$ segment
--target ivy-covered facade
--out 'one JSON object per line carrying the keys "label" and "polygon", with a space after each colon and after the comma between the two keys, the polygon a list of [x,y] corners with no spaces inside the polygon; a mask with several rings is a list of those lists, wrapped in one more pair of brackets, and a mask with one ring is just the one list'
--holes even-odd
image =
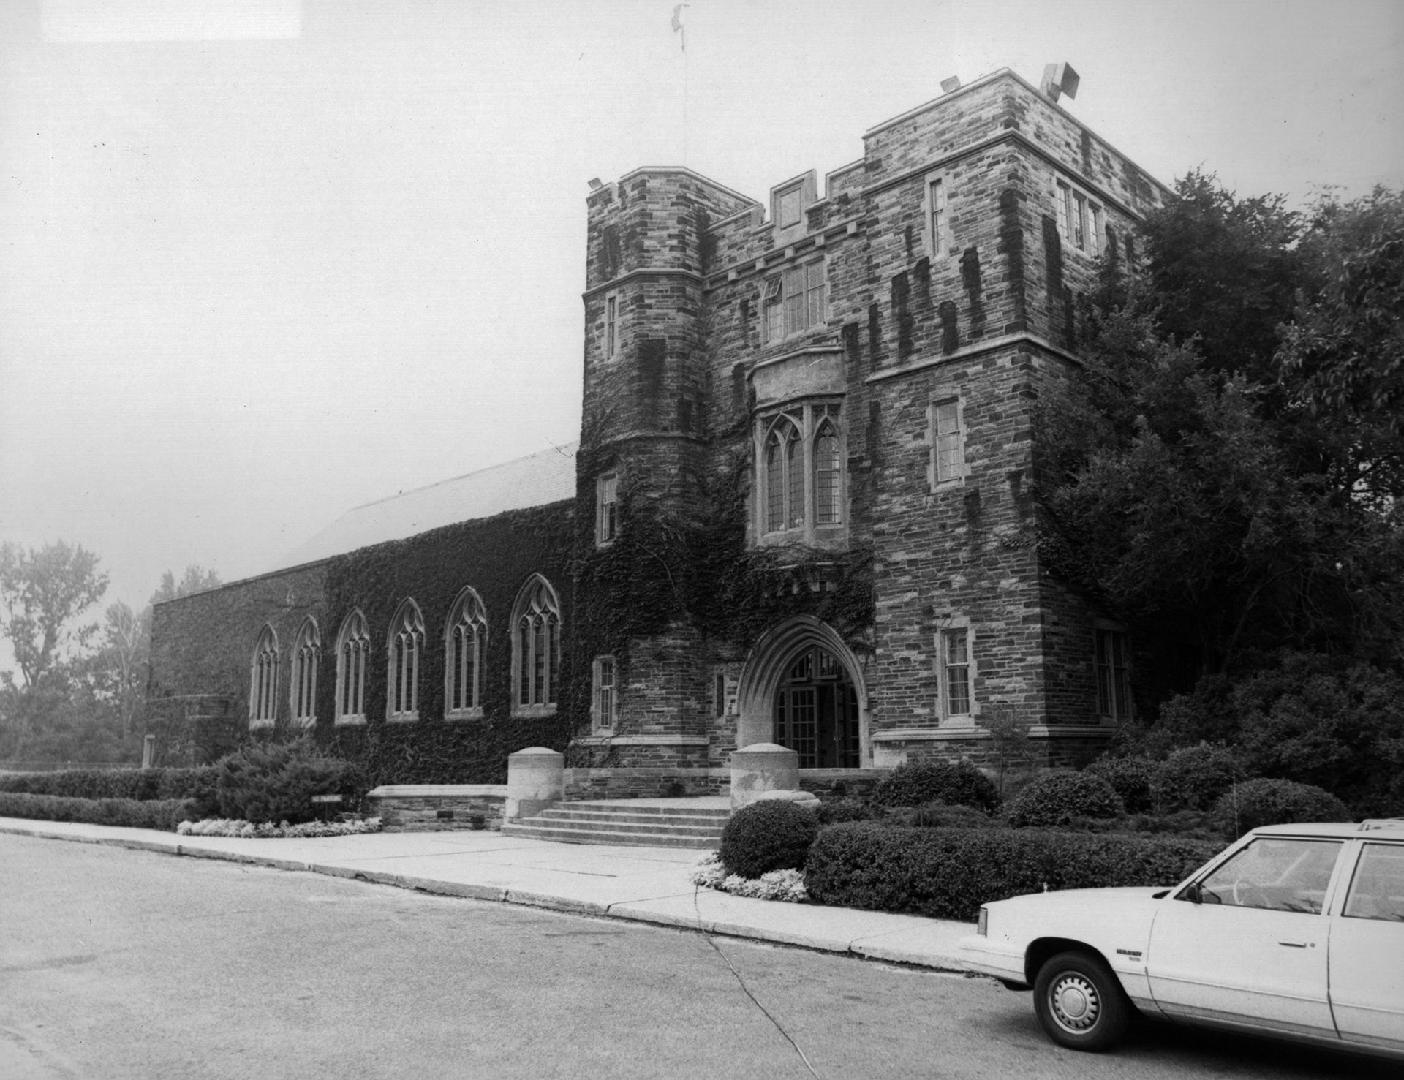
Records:
{"label": "ivy-covered facade", "polygon": [[572,495],[332,554],[272,575],[158,606],[154,620],[152,698],[169,732],[239,729],[239,737],[302,730],[369,766],[376,781],[482,783],[501,779],[509,751],[536,744],[566,750],[575,790],[619,795],[723,790],[732,749],[769,741],[792,747],[815,778],[883,767],[924,755],[990,757],[990,727],[1017,725],[1048,762],[1086,758],[1132,710],[1126,635],[1044,571],[1037,550],[1038,402],[1077,369],[1076,306],[1108,263],[1134,264],[1129,225],[1165,195],[1160,185],[1067,114],[1049,95],[1004,70],[868,130],[861,159],[818,180],[811,171],[777,185],[764,205],[684,168],[641,168],[589,194],[583,417]]}

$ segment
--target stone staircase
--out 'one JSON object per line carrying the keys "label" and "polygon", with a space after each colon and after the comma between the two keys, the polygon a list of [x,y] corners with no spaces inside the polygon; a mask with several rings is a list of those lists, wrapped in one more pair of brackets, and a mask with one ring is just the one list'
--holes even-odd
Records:
{"label": "stone staircase", "polygon": [[597,800],[556,803],[536,816],[504,823],[501,830],[503,835],[570,843],[714,849],[719,846],[722,829],[730,815],[729,799],[724,797],[698,798]]}

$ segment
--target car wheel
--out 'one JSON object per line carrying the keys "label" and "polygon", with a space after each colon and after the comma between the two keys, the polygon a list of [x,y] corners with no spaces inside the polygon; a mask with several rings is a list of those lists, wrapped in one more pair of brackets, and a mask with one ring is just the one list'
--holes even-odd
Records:
{"label": "car wheel", "polygon": [[1052,1040],[1065,1047],[1083,1050],[1103,1050],[1115,1044],[1124,1033],[1131,1017],[1132,1007],[1116,977],[1101,959],[1085,952],[1072,951],[1055,955],[1040,967],[1035,981],[1034,994],[1035,1011],[1045,1031]]}

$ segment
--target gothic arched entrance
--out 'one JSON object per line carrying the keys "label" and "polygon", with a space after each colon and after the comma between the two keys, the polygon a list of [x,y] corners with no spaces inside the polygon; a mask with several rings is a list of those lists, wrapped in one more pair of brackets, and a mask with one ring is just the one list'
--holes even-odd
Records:
{"label": "gothic arched entrance", "polygon": [[738,746],[775,742],[798,752],[800,769],[862,768],[868,759],[865,687],[860,669],[850,649],[830,626],[812,617],[801,616],[771,630],[758,641],[747,660],[738,689]]}
{"label": "gothic arched entrance", "polygon": [[804,650],[791,662],[775,697],[774,716],[775,742],[798,752],[798,768],[859,768],[861,753],[856,692],[836,657],[824,646],[816,645]]}

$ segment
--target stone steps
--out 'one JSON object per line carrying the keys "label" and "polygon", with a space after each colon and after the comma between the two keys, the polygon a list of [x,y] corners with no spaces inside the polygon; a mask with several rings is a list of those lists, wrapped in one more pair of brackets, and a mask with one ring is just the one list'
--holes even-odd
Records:
{"label": "stone steps", "polygon": [[662,800],[609,800],[562,803],[549,807],[536,816],[503,824],[503,835],[582,844],[674,847],[709,849],[717,847],[730,810],[723,806],[707,807],[694,805],[698,800],[682,800],[671,806]]}

